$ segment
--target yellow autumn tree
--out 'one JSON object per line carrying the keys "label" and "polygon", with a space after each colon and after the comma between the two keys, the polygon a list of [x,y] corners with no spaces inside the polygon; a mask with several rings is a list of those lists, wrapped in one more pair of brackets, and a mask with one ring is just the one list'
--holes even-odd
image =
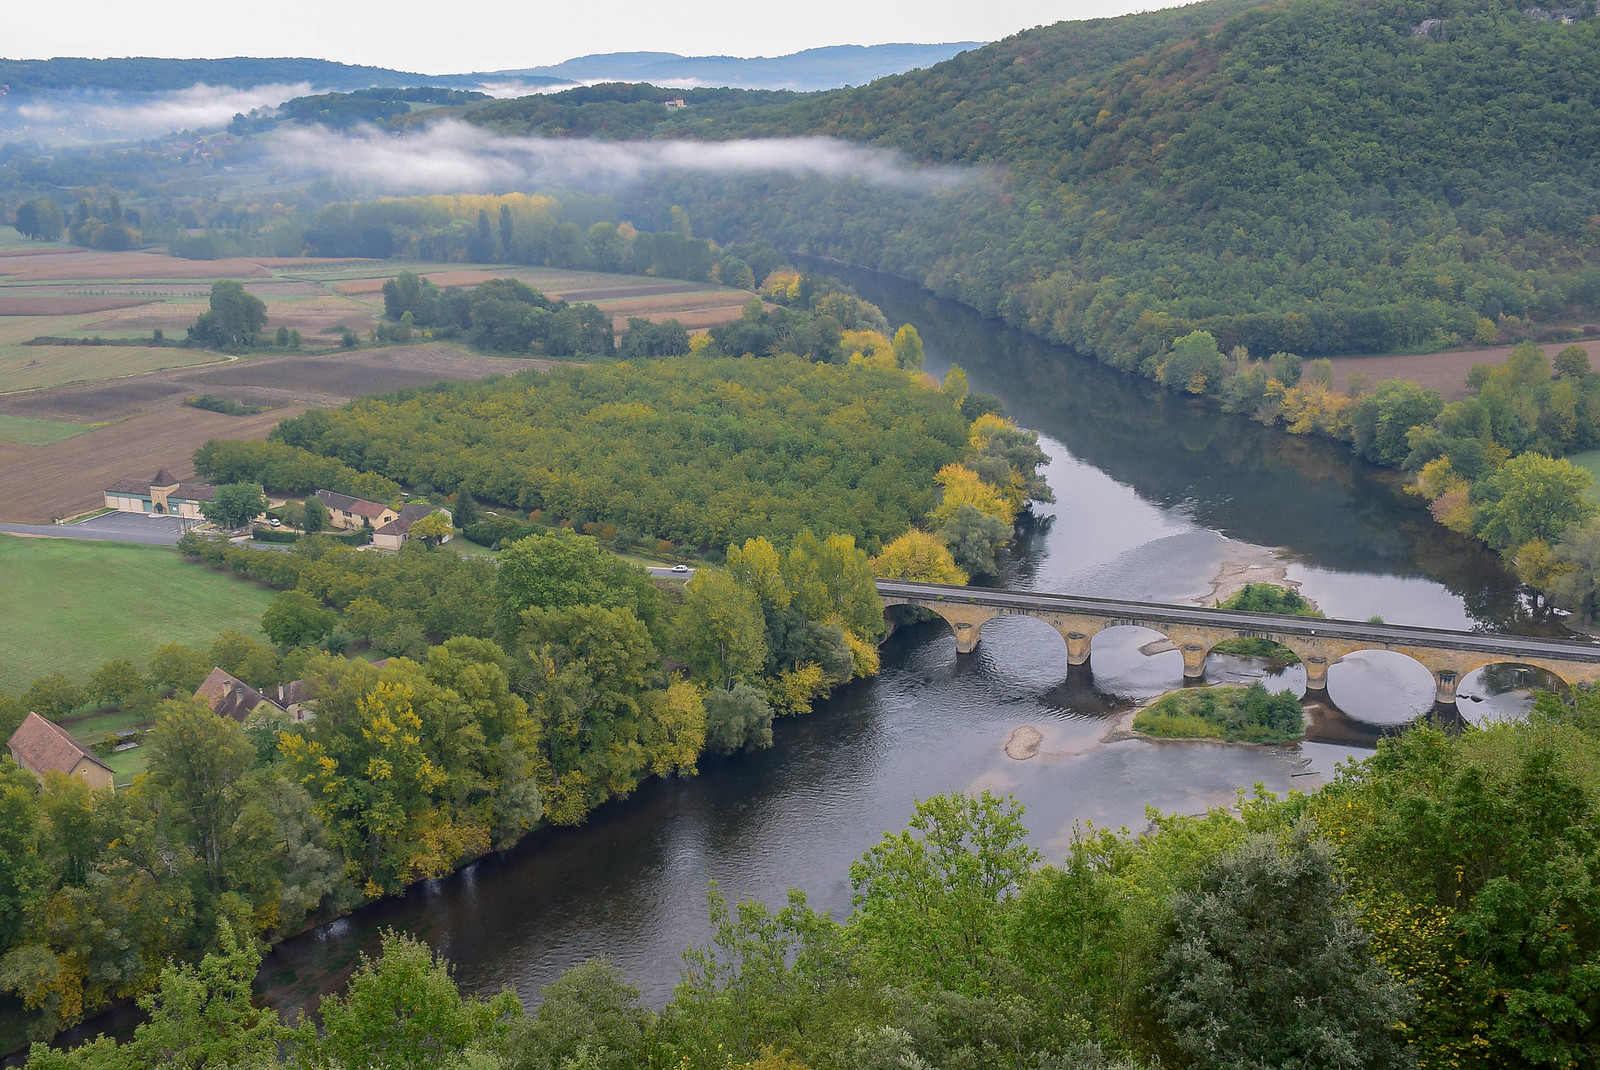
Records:
{"label": "yellow autumn tree", "polygon": [[872,560],[873,573],[880,578],[958,585],[966,585],[969,581],[967,574],[957,566],[947,546],[937,535],[912,529],[885,545],[877,557]]}
{"label": "yellow autumn tree", "polygon": [[963,504],[970,504],[984,514],[1000,520],[1009,528],[1015,521],[1016,509],[1001,491],[982,480],[978,473],[960,463],[951,463],[941,468],[934,479],[942,489],[942,499],[929,516],[935,527],[941,527],[953,518]]}

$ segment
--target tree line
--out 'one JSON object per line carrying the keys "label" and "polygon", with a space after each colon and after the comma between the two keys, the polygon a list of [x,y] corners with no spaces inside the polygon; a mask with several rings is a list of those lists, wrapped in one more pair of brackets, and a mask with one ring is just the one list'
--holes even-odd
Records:
{"label": "tree line", "polygon": [[345,991],[323,1002],[322,1031],[249,1006],[256,955],[224,926],[215,951],[196,967],[168,967],[144,1005],[152,1016],[121,1046],[104,1039],[65,1053],[34,1047],[28,1066],[37,1070],[109,1070],[148,1065],[574,1068],[688,1067],[709,1070],[881,1070],[919,1066],[1094,1070],[1268,1066],[1403,1068],[1596,1065],[1600,1004],[1587,976],[1600,941],[1600,907],[1594,884],[1600,697],[1584,689],[1565,699],[1542,694],[1528,720],[1451,734],[1425,725],[1381,742],[1373,758],[1345,765],[1318,795],[1256,796],[1200,816],[1155,815],[1142,833],[1083,827],[1051,865],[1029,843],[1020,805],[988,794],[920,799],[905,830],[887,835],[850,867],[853,907],[842,919],[815,910],[797,890],[782,905],[728,901],[714,883],[709,891],[710,941],[685,950],[683,978],[662,1010],[650,1010],[616,967],[597,959],[565,972],[527,1009],[513,993],[462,994],[446,964],[413,939],[386,932],[380,958],[363,960]]}

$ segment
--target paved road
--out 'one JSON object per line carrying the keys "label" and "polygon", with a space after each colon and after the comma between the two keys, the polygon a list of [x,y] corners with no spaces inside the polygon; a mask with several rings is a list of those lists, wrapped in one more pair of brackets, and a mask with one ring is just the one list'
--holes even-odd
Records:
{"label": "paved road", "polygon": [[77,523],[62,525],[20,525],[0,523],[0,532],[15,534],[159,545],[176,545],[182,533],[197,522],[176,517],[114,512]]}
{"label": "paved road", "polygon": [[1016,611],[1034,610],[1098,616],[1129,624],[1180,624],[1205,625],[1290,635],[1338,638],[1387,644],[1416,645],[1493,654],[1534,654],[1582,662],[1600,663],[1600,645],[1591,642],[1465,632],[1438,629],[1111,600],[1070,595],[1012,591],[885,580],[877,581],[879,595],[980,605]]}
{"label": "paved road", "polygon": [[681,571],[675,571],[671,568],[647,566],[647,570],[653,578],[670,579],[681,579],[686,581],[693,576],[694,572],[692,568]]}

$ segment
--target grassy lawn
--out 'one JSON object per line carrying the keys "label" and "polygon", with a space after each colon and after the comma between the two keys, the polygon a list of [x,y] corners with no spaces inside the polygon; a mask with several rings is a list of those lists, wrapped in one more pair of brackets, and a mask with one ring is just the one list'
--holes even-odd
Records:
{"label": "grassy lawn", "polygon": [[100,757],[113,772],[115,785],[120,789],[129,786],[134,778],[145,770],[149,752],[147,747],[140,747]]}
{"label": "grassy lawn", "polygon": [[57,671],[80,683],[105,660],[124,656],[143,666],[153,649],[173,640],[204,649],[219,631],[232,627],[260,639],[259,618],[275,592],[184,560],[173,548],[79,541],[0,536],[0,618],[8,622],[0,634],[0,676],[8,690],[23,691],[35,677]]}
{"label": "grassy lawn", "polygon": [[95,741],[110,733],[135,728],[140,725],[149,723],[148,713],[131,710],[108,710],[95,712],[73,718],[63,719],[59,723],[81,741]]}
{"label": "grassy lawn", "polygon": [[1572,455],[1567,458],[1571,463],[1588,471],[1594,478],[1594,482],[1585,493],[1586,498],[1593,504],[1600,505],[1600,450],[1591,450]]}
{"label": "grassy lawn", "polygon": [[61,421],[34,419],[0,414],[0,441],[35,446],[49,445],[91,430],[92,426]]}

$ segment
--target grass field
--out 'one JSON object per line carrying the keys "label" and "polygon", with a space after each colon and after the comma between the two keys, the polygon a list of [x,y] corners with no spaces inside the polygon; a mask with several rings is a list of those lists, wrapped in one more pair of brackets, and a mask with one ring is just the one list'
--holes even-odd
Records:
{"label": "grass field", "polygon": [[259,619],[274,592],[186,561],[174,549],[98,542],[0,536],[0,618],[8,623],[0,633],[0,677],[7,688],[19,691],[40,675],[58,671],[81,683],[104,661],[123,656],[143,665],[155,647],[174,641],[205,648],[216,634],[229,627],[260,638]]}
{"label": "grass field", "polygon": [[52,444],[91,430],[89,426],[60,421],[42,420],[0,414],[0,441],[32,446],[42,446]]}
{"label": "grass field", "polygon": [[1593,504],[1600,505],[1600,450],[1591,450],[1572,455],[1567,458],[1571,463],[1588,471],[1594,477],[1594,481],[1585,493],[1586,498]]}
{"label": "grass field", "polygon": [[219,362],[220,356],[200,350],[171,347],[97,346],[25,346],[0,344],[0,394],[64,385],[70,383],[120,378],[165,369]]}

